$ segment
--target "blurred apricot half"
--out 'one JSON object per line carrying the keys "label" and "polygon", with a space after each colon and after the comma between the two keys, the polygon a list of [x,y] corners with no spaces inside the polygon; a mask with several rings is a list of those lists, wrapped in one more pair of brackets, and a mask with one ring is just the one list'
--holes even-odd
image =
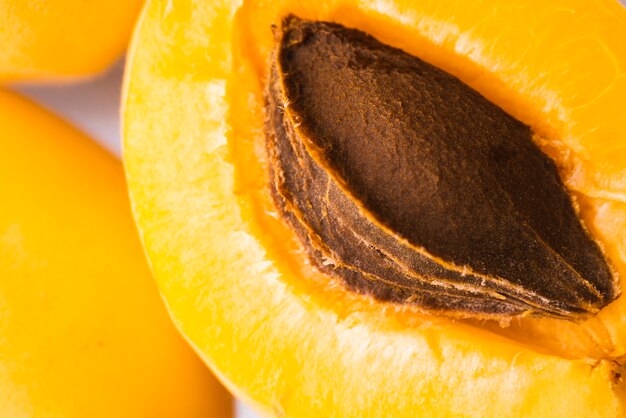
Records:
{"label": "blurred apricot half", "polygon": [[493,319],[455,318],[349,291],[341,282],[313,267],[300,238],[281,217],[272,197],[266,141],[266,102],[276,30],[288,15],[319,22],[333,22],[368,33],[379,41],[421,58],[458,78],[534,131],[536,146],[551,157],[586,229],[608,260],[622,290],[626,269],[626,42],[626,11],[616,0],[581,1],[420,1],[386,0],[250,1],[220,0],[213,2],[152,0],[143,14],[130,49],[125,84],[124,111],[124,159],[134,213],[155,276],[177,325],[228,387],[268,417],[528,416],[607,417],[624,415],[623,359],[626,354],[626,302],[622,295],[595,314],[576,319],[536,315],[517,315]]}
{"label": "blurred apricot half", "polygon": [[13,418],[30,417],[231,417],[231,398],[175,330],[150,275],[131,217],[121,165],[117,160],[72,127],[27,100],[5,91],[0,91],[0,364],[0,416]]}
{"label": "blurred apricot half", "polygon": [[87,77],[100,73],[121,57],[127,46],[135,22],[143,4],[143,0],[90,1],[74,0],[0,0],[0,43],[3,47],[0,51],[0,82],[64,82]]}

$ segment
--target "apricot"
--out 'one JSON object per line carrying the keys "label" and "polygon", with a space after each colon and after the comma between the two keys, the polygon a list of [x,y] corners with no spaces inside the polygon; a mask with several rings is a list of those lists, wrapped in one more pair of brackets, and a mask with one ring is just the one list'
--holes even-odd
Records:
{"label": "apricot", "polygon": [[231,416],[231,398],[178,334],[169,319],[148,268],[130,214],[122,169],[117,160],[72,127],[26,100],[6,91],[0,91],[0,191],[2,203],[0,207],[0,417],[226,417]]}
{"label": "apricot", "polygon": [[143,4],[143,0],[90,1],[72,0],[0,0],[0,43],[2,47],[0,54],[0,82],[22,81],[37,82],[62,82],[93,75],[104,70],[121,57],[127,46],[133,26]]}
{"label": "apricot", "polygon": [[491,320],[460,320],[347,290],[340,282],[314,268],[297,234],[281,217],[272,196],[266,141],[266,107],[270,64],[276,47],[273,30],[288,15],[319,22],[333,22],[369,33],[381,42],[418,57],[455,76],[534,131],[534,143],[553,160],[584,227],[602,251],[623,291],[626,271],[626,35],[626,10],[615,0],[538,2],[478,1],[361,1],[345,0],[250,2],[223,0],[209,4],[153,0],[145,10],[131,45],[125,83],[124,111],[125,165],[134,212],[159,287],[179,328],[230,389],[267,415],[296,417],[465,416],[620,416],[624,414],[623,360],[626,353],[626,302],[622,295],[596,313],[581,319],[520,315]]}

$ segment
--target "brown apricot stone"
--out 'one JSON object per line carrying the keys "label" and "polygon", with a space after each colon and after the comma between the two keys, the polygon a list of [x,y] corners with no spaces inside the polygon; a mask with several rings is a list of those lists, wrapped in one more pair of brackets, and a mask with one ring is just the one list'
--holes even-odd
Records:
{"label": "brown apricot stone", "polygon": [[279,209],[304,244],[313,263],[321,270],[340,278],[350,289],[386,300],[407,303],[459,316],[491,316],[527,313],[573,319],[596,312],[617,297],[619,291],[601,251],[582,226],[568,192],[559,177],[554,162],[532,142],[533,131],[456,78],[399,49],[385,45],[363,32],[332,23],[301,20],[289,15],[277,32],[276,50],[273,54],[267,104],[267,136],[273,195]]}

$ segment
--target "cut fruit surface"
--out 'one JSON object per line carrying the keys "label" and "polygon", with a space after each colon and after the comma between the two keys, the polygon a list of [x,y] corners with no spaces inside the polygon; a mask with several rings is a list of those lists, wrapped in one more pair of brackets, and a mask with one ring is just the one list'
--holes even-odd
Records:
{"label": "cut fruit surface", "polygon": [[617,416],[623,415],[622,357],[626,354],[626,301],[621,297],[585,321],[517,317],[506,323],[487,321],[456,321],[346,291],[344,287],[312,267],[293,231],[279,218],[270,194],[264,132],[264,99],[274,41],[271,28],[290,13],[309,20],[336,22],[365,32],[449,72],[535,131],[534,143],[553,159],[585,226],[621,280],[626,272],[626,56],[626,12],[616,1],[576,2],[426,1],[220,1],[212,3],[153,0],[144,13],[131,47],[126,77],[124,118],[125,162],[134,211],[157,281],[179,327],[228,386],[268,415],[308,417],[331,416],[426,416],[438,414],[477,416]]}

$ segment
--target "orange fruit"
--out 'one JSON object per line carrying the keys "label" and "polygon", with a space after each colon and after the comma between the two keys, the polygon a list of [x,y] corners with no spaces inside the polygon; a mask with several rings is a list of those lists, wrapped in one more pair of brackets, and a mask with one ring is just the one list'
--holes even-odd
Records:
{"label": "orange fruit", "polygon": [[152,279],[131,217],[122,168],[117,160],[72,127],[14,93],[0,91],[0,280],[0,416],[13,418],[28,417],[230,417],[232,412],[231,398],[175,330]]}
{"label": "orange fruit", "polygon": [[617,416],[624,413],[623,359],[626,354],[626,301],[622,297],[585,322],[540,318],[515,318],[508,324],[451,320],[350,293],[310,266],[293,232],[273,216],[275,210],[269,192],[263,129],[263,97],[273,39],[271,28],[290,12],[305,19],[332,21],[368,32],[383,42],[409,52],[453,74],[523,122],[541,136],[541,149],[555,159],[560,175],[580,206],[580,215],[622,278],[626,275],[626,47],[626,10],[614,0],[582,1],[426,1],[386,0],[250,1],[222,0],[210,3],[154,0],[146,8],[132,43],[127,69],[124,105],[125,165],[136,219],[158,283],[180,330],[198,349],[203,358],[231,389],[267,415],[298,417],[343,416],[352,417],[460,415],[475,416]]}
{"label": "orange fruit", "polygon": [[0,52],[0,82],[26,81],[31,82],[62,82],[91,76],[104,70],[121,57],[127,46],[135,22],[143,4],[143,0],[90,1],[74,0],[0,0],[0,42],[3,46]]}

